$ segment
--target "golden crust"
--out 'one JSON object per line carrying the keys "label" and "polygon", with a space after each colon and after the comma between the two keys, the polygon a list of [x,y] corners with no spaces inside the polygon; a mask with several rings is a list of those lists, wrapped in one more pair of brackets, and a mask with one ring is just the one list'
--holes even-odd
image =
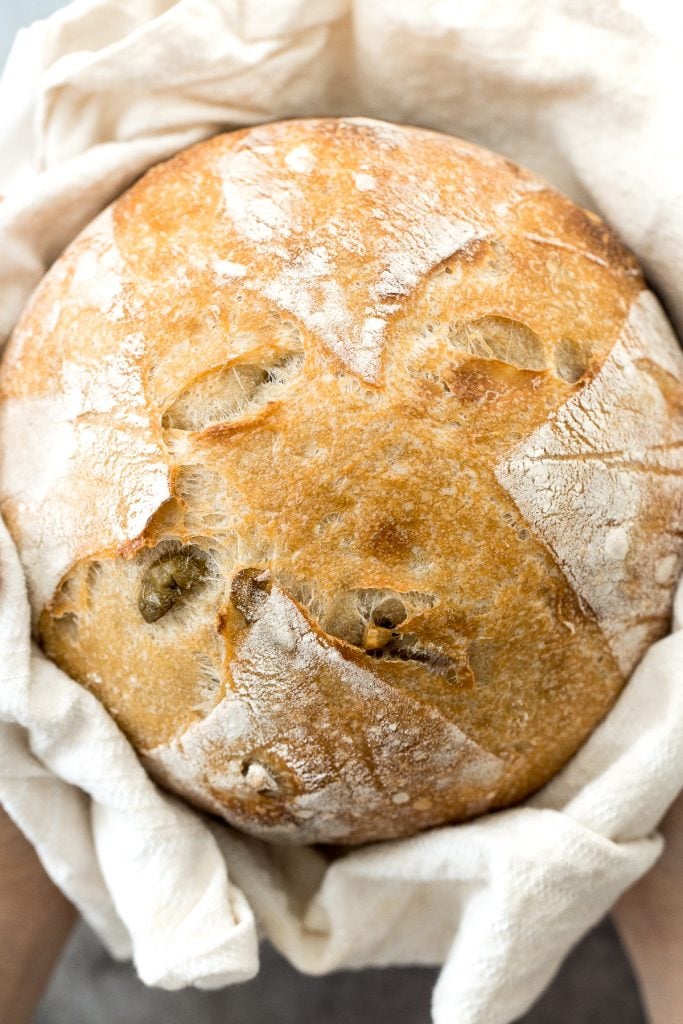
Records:
{"label": "golden crust", "polygon": [[[555,774],[604,716],[646,645],[666,630],[674,578],[680,566],[682,364],[631,256],[602,222],[509,161],[449,136],[358,119],[279,123],[215,137],[154,168],[75,242],[47,275],[16,331],[5,358],[1,383],[5,437],[19,430],[36,458],[35,485],[25,486],[8,440],[0,480],[2,508],[24,558],[41,639],[50,656],[102,699],[161,781],[248,831],[279,841],[358,842],[401,835],[518,801]],[[170,610],[150,622],[141,615],[141,581],[170,580]],[[606,410],[613,394],[624,404],[620,462],[614,463],[615,426]],[[194,566],[182,587],[166,570],[180,556]],[[585,487],[581,502],[565,496]]]}

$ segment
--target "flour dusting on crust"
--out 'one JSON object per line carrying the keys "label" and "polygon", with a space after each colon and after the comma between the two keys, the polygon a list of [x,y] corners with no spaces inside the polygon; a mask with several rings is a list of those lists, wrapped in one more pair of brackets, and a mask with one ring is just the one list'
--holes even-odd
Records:
{"label": "flour dusting on crust", "polygon": [[[47,604],[64,574],[86,550],[121,545],[140,535],[150,517],[170,495],[168,470],[155,443],[142,430],[140,413],[122,408],[119,416],[96,409],[102,398],[102,381],[98,378],[91,391],[96,402],[75,407],[66,394],[60,398],[8,399],[0,406],[0,430],[7,436],[20,436],[26,439],[19,454],[5,454],[0,466],[0,487],[2,494],[11,498],[25,538],[20,551],[30,585],[34,611]],[[51,425],[49,435],[37,429],[48,420]],[[82,523],[82,532],[77,535],[73,529],[74,520]],[[79,382],[87,395],[88,385],[83,376]]]}
{"label": "flour dusting on crust", "polygon": [[[139,332],[122,333],[118,348],[98,357],[96,337],[90,358],[64,359],[53,384],[53,394],[31,398],[7,397],[0,405],[0,430],[4,436],[22,438],[21,447],[5,449],[0,464],[0,494],[15,507],[12,514],[23,536],[21,555],[28,576],[34,610],[50,600],[63,575],[84,552],[119,546],[137,537],[160,504],[170,497],[169,470],[152,429],[152,414],[145,393],[141,367],[146,341]],[[125,299],[124,263],[114,238],[111,211],[106,209],[80,237],[74,249],[65,258],[63,278],[71,271],[71,286],[78,308],[94,309],[119,330],[118,322],[130,312]],[[60,304],[66,316],[72,311],[68,297]]]}
{"label": "flour dusting on crust", "polygon": [[[623,331],[598,375],[497,467],[496,475],[532,526],[550,546],[580,598],[592,609],[624,674],[629,674],[649,643],[660,635],[669,613],[671,585],[680,569],[680,535],[683,530],[683,509],[680,498],[683,469],[683,420],[672,415],[665,398],[667,379],[680,386],[683,379],[677,342],[653,294],[643,291],[633,304]],[[645,509],[656,509],[659,503],[668,510],[666,521],[648,523]],[[678,519],[670,519],[669,510],[678,508]]]}
{"label": "flour dusting on crust", "polygon": [[[407,803],[428,808],[432,797],[461,785],[477,792],[483,809],[493,801],[503,768],[502,761],[481,748],[433,708],[421,703],[418,713],[413,699],[347,659],[314,632],[302,613],[285,593],[274,586],[263,613],[250,629],[232,664],[233,688],[214,710],[168,745],[148,752],[144,758],[153,773],[213,810],[239,825],[243,815],[251,831],[273,840],[305,842],[345,840],[365,820],[389,827],[399,807]],[[269,797],[282,785],[293,785],[299,794],[287,801],[287,815],[269,819]],[[242,810],[239,803],[261,786],[265,808],[261,825],[253,828],[259,814]],[[345,703],[349,725],[342,731],[330,700]],[[249,759],[263,748],[265,763]]]}
{"label": "flour dusting on crust", "polygon": [[72,285],[78,293],[82,303],[96,308],[109,320],[122,320],[126,312],[122,277],[123,269],[123,261],[114,240],[113,213],[112,207],[108,207],[80,234],[80,242],[89,244],[79,246],[79,253],[75,262],[72,279]]}
{"label": "flour dusting on crust", "polygon": [[[393,150],[406,145],[405,132],[360,119],[340,122],[345,128],[365,131],[372,143],[373,174],[360,167],[352,172],[341,169],[335,158],[335,146],[344,139],[343,132],[324,138],[325,149],[318,155],[321,139],[313,134],[310,145],[300,144],[283,156],[278,147],[254,145],[260,134],[257,128],[246,146],[217,159],[217,171],[221,178],[225,213],[249,250],[244,285],[265,295],[318,336],[348,369],[370,382],[378,382],[388,321],[400,309],[400,299],[410,294],[429,271],[452,254],[487,236],[494,226],[473,213],[468,219],[455,211],[463,205],[451,203],[426,162],[419,169],[402,172]],[[323,215],[314,221],[307,172],[318,172],[317,186],[327,199]],[[355,187],[356,198],[352,218],[348,209],[349,172]],[[377,188],[378,176],[390,174],[389,188]]]}

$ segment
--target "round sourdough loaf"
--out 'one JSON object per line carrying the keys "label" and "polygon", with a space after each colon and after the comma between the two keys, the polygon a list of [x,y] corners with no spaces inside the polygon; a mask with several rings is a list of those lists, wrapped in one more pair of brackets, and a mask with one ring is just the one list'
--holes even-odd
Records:
{"label": "round sourdough loaf", "polygon": [[517,802],[555,774],[604,716],[648,644],[666,631],[683,547],[683,357],[634,260],[603,222],[506,159],[449,136],[361,119],[321,119],[272,124],[214,137],[150,171],[88,227],[46,274],[14,334],[2,365],[0,505],[25,564],[37,636],[50,658],[104,703],[159,782],[250,833],[275,841],[353,843],[405,835]]}

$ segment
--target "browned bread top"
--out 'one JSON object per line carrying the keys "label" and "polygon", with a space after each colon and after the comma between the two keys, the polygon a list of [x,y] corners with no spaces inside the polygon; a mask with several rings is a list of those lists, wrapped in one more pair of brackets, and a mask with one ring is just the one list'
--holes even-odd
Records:
{"label": "browned bread top", "polygon": [[14,334],[2,368],[2,509],[24,559],[39,638],[52,658],[104,702],[160,781],[246,830],[280,841],[356,842],[401,835],[517,801],[556,773],[605,714],[646,646],[665,631],[681,557],[683,357],[632,257],[602,222],[509,161],[449,136],[359,119],[284,122],[215,137],[154,168],[89,227],[47,274]]}

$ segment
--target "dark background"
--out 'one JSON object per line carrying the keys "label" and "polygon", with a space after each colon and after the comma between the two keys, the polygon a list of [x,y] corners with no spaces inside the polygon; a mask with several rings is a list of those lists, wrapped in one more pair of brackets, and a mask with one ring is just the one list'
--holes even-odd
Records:
{"label": "dark background", "polygon": [[[36,1024],[197,1024],[379,1024],[429,1024],[430,996],[438,971],[421,967],[341,972],[320,979],[299,975],[269,945],[262,948],[262,968],[256,980],[211,994],[188,989],[174,994],[148,989],[138,981],[130,965],[114,963],[93,934],[81,923],[76,929],[35,1017]],[[589,934],[570,955],[552,986],[519,1024],[645,1024],[633,976],[612,925],[606,920]],[[0,67],[4,64],[17,29],[64,6],[61,0],[0,0]]]}

